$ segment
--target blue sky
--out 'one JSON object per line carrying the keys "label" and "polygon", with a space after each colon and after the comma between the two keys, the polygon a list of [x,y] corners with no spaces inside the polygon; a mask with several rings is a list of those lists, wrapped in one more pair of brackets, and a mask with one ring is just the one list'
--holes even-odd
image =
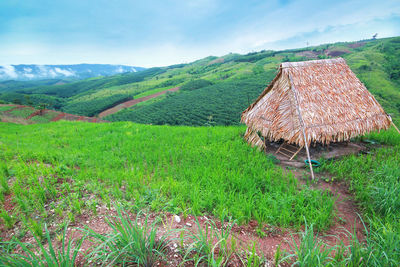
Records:
{"label": "blue sky", "polygon": [[236,0],[147,0],[143,1],[127,0],[0,0],[0,64],[57,64],[102,63],[131,65],[149,67],[188,62],[211,55],[221,56],[230,52],[243,53],[265,49],[277,50],[339,41],[349,41],[370,38],[374,33],[378,33],[378,37],[400,36],[400,0],[360,1],[339,0],[329,1],[282,0],[278,1]]}

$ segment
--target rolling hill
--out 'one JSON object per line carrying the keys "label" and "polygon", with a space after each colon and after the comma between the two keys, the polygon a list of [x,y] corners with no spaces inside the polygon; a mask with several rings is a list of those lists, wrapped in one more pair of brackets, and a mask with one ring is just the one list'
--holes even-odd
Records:
{"label": "rolling hill", "polygon": [[103,111],[121,103],[181,86],[179,91],[165,94],[122,110],[105,118],[112,121],[131,121],[150,124],[189,125],[239,125],[240,114],[262,91],[275,75],[277,68],[281,62],[328,58],[340,56],[345,58],[350,67],[394,119],[398,119],[400,112],[400,64],[398,59],[400,55],[400,37],[344,43],[336,43],[298,49],[279,51],[263,51],[250,53],[245,55],[231,54],[220,57],[209,57],[187,64],[172,65],[168,67],[152,68],[136,73],[125,73],[107,77],[93,78],[65,84],[47,84],[43,81],[36,85],[32,84],[28,87],[0,88],[0,100],[28,105],[36,105],[47,102],[49,108],[53,108],[64,112],[86,116],[96,116]]}

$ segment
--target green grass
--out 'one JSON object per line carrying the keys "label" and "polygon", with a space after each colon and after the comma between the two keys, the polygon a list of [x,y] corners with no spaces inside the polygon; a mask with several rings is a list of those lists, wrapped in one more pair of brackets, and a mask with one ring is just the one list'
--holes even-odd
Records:
{"label": "green grass", "polygon": [[304,215],[308,221],[318,224],[318,229],[325,229],[331,224],[334,213],[334,200],[326,193],[299,184],[291,173],[285,173],[262,154],[255,149],[250,148],[243,140],[244,127],[206,127],[200,128],[190,127],[148,126],[128,123],[95,124],[63,122],[23,126],[6,124],[0,129],[4,149],[0,150],[0,155],[8,173],[16,179],[10,189],[13,193],[21,216],[31,218],[38,224],[51,219],[44,206],[56,202],[61,214],[73,218],[89,205],[88,194],[95,194],[104,204],[116,200],[131,203],[131,207],[138,209],[149,207],[154,210],[164,210],[176,213],[180,213],[188,209],[194,214],[211,214],[220,218],[231,217],[244,224],[257,216],[257,220],[278,226],[299,228],[302,224]]}
{"label": "green grass", "polygon": [[[25,243],[18,240],[13,239],[10,241],[0,242],[0,265],[4,266],[27,267],[31,266],[50,267],[57,267],[61,266],[66,267],[71,267],[75,266],[76,259],[80,252],[79,250],[84,239],[74,240],[70,237],[67,243],[67,226],[64,227],[61,238],[61,244],[59,249],[56,244],[51,240],[50,233],[45,225],[44,230],[46,239],[48,246],[44,246],[41,239],[34,233],[32,233],[36,244]],[[14,248],[19,248],[19,253],[15,253]]]}
{"label": "green grass", "polygon": [[109,234],[105,235],[99,234],[92,230],[88,230],[87,234],[90,239],[94,241],[94,250],[87,256],[91,261],[108,266],[113,266],[117,265],[128,266],[135,264],[139,266],[149,267],[156,266],[156,263],[162,261],[165,257],[168,248],[174,240],[171,236],[173,232],[169,231],[160,236],[157,236],[157,220],[151,223],[148,221],[148,217],[145,217],[144,222],[140,222],[140,212],[135,220],[131,220],[128,215],[119,207],[117,207],[118,216],[106,219],[108,224],[112,230]]}

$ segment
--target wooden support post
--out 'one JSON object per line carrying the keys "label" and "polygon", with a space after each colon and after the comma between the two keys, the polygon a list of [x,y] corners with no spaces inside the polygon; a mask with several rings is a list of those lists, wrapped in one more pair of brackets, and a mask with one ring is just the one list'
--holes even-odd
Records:
{"label": "wooden support post", "polygon": [[[309,163],[309,164],[311,175],[312,180],[314,180],[314,175],[312,165],[309,151],[307,141],[305,144],[308,159]],[[304,130],[303,128],[303,132],[305,140],[306,140]]]}
{"label": "wooden support post", "polygon": [[264,152],[267,152],[267,144],[265,136],[264,139]]}
{"label": "wooden support post", "polygon": [[297,95],[296,89],[294,88],[294,84],[292,78],[290,74],[288,74],[288,77],[290,81],[290,89],[292,90],[296,103],[296,107],[298,114],[300,125],[302,129],[303,137],[304,141],[304,145],[306,148],[307,155],[309,163],[311,173],[311,177],[313,181],[314,179],[314,175],[311,160],[308,145],[307,138],[305,132],[305,127],[304,122],[302,117],[301,112],[299,105],[299,101]]}

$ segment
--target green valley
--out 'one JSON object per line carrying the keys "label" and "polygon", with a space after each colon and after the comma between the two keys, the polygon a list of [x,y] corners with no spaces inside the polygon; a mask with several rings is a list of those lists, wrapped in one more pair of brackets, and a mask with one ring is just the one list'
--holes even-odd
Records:
{"label": "green valley", "polygon": [[[288,61],[298,61],[339,56],[344,57],[352,69],[392,117],[398,118],[400,113],[400,92],[398,88],[400,84],[398,59],[400,48],[400,37],[373,40],[369,40],[352,43],[337,43],[292,50],[255,52],[245,55],[231,54],[221,57],[209,57],[187,64],[174,65],[167,67],[149,69],[135,73],[129,73],[100,78],[93,78],[81,81],[58,85],[41,85],[25,88],[13,87],[2,92],[0,99],[6,102],[16,102],[27,105],[32,104],[47,103],[48,107],[69,113],[87,116],[95,116],[104,110],[124,101],[137,98],[182,85],[184,89],[164,97],[159,97],[149,102],[123,110],[106,118],[112,121],[129,121],[152,124],[187,125],[204,125],[210,121],[217,125],[234,125],[239,124],[240,113],[258,96],[274,76],[280,63]],[[193,83],[197,84],[185,91]]]}

